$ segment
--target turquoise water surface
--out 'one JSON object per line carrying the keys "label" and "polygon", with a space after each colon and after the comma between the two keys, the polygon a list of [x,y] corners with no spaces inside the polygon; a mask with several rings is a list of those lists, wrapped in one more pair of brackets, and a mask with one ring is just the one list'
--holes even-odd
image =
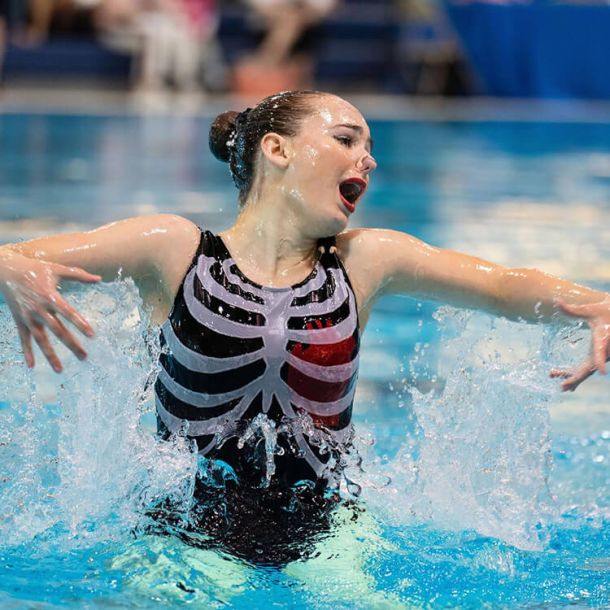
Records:
{"label": "turquoise water surface", "polygon": [[[312,558],[280,568],[250,565],[221,551],[195,549],[175,537],[146,534],[146,506],[169,494],[187,507],[197,464],[186,443],[159,443],[155,438],[149,386],[154,374],[155,340],[130,280],[123,279],[70,295],[99,331],[86,364],[66,357],[66,372],[56,377],[43,366],[33,376],[23,369],[15,331],[3,304],[0,320],[0,608],[173,608],[177,606],[255,608],[517,608],[610,607],[610,412],[607,379],[593,378],[571,395],[561,395],[547,371],[555,365],[576,362],[588,352],[586,329],[529,326],[396,296],[380,300],[364,335],[360,383],[354,410],[357,452],[352,456],[342,493],[356,502],[358,514],[339,509],[331,532],[320,536]],[[610,123],[371,121],[379,170],[352,224],[401,229],[433,243],[516,267],[534,267],[610,291]],[[130,215],[163,212],[179,213],[214,231],[227,227],[235,213],[235,193],[226,167],[213,159],[206,149],[210,117],[109,115],[0,114],[0,241],[13,241],[59,231],[81,230]]]}

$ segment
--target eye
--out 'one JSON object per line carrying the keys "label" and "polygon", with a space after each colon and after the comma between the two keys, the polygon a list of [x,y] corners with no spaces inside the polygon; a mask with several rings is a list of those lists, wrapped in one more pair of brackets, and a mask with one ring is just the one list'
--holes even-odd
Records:
{"label": "eye", "polygon": [[339,136],[335,136],[335,139],[340,142],[343,146],[350,147],[352,146],[354,141],[352,137],[347,135],[337,135]]}

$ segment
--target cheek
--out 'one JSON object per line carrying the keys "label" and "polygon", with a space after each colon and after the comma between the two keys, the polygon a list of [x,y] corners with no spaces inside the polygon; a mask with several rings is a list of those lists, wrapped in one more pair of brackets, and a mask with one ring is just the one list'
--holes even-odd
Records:
{"label": "cheek", "polygon": [[309,164],[312,168],[317,168],[318,166],[320,155],[320,151],[316,148],[307,144],[303,149],[303,158],[304,162]]}
{"label": "cheek", "polygon": [[302,172],[310,174],[315,173],[319,174],[321,179],[331,168],[332,164],[336,163],[336,153],[331,146],[326,144],[314,143],[305,143],[299,153],[299,165]]}
{"label": "cheek", "polygon": [[[303,144],[290,167],[289,171],[288,182],[292,186],[286,190],[290,191],[291,199],[305,203],[305,207],[316,214],[323,213],[329,202],[329,196],[336,185],[336,178],[333,169],[337,162],[336,153],[331,146],[311,142]],[[300,197],[295,196],[300,193]]]}

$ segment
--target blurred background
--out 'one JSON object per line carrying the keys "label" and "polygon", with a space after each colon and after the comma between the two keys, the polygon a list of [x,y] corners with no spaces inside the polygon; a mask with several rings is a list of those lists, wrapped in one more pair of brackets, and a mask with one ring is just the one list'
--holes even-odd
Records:
{"label": "blurred background", "polygon": [[610,7],[606,2],[586,1],[515,0],[511,1],[427,0],[0,0],[0,100],[11,92],[43,88],[78,88],[130,94],[137,103],[149,108],[161,104],[161,96],[177,93],[195,107],[205,102],[205,95],[233,93],[257,97],[279,90],[311,86],[346,93],[375,93],[412,96],[479,96],[591,100],[610,99],[610,80],[605,62],[610,52]]}
{"label": "blurred background", "polygon": [[[610,80],[606,63],[610,53],[610,6],[594,2],[423,0],[0,0],[0,244],[52,233],[85,230],[128,216],[165,212],[180,214],[215,232],[234,222],[237,196],[226,165],[214,160],[206,145],[210,123],[219,111],[242,108],[277,90],[313,87],[340,93],[361,108],[374,136],[377,168],[365,200],[351,217],[351,226],[396,228],[436,245],[515,267],[532,267],[610,292]],[[370,450],[371,504],[384,532],[383,545],[372,544],[365,565],[381,590],[396,592],[408,607],[610,608],[607,559],[610,546],[610,445],[608,379],[597,375],[575,393],[563,394],[546,379],[549,367],[580,361],[588,344],[570,328],[560,339],[561,353],[535,328],[440,310],[435,305],[387,295],[376,305],[364,337],[354,422]],[[2,505],[9,517],[0,533],[0,608],[63,608],[103,607],[176,608],[176,601],[148,587],[126,602],[131,566],[109,572],[107,558],[123,551],[106,540],[132,509],[115,501],[114,482],[124,480],[125,463],[147,467],[114,411],[131,416],[124,403],[138,370],[99,346],[100,362],[89,382],[70,376],[61,410],[43,395],[46,411],[34,400],[15,437],[25,461],[0,460],[0,483],[17,480],[16,492]],[[330,571],[326,591],[302,594],[303,583],[285,579],[248,585],[235,607],[380,607],[359,599],[361,589]],[[12,324],[0,318],[0,386],[29,394]],[[160,557],[158,567],[174,565],[182,593],[213,586],[197,584],[197,571],[173,552],[137,546],[133,557]],[[98,335],[118,340],[112,325],[130,317],[129,302],[93,301],[106,318]],[[79,476],[55,457],[59,441],[85,465]],[[454,538],[411,526],[423,520],[459,532]],[[100,546],[70,555],[63,523],[78,544]],[[397,483],[383,491],[373,481],[389,473]],[[116,440],[131,459],[118,459],[108,450]],[[13,417],[4,393],[0,398],[0,416]],[[544,552],[520,550],[536,548],[538,538],[551,537]],[[7,550],[6,540],[26,541],[17,551]],[[553,496],[553,517],[546,517],[546,495]],[[54,518],[57,534],[40,534]],[[411,461],[423,456],[413,480]]]}

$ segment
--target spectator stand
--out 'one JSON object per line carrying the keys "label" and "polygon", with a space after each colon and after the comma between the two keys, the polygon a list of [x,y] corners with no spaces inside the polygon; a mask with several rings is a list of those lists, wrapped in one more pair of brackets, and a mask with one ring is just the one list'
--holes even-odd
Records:
{"label": "spectator stand", "polygon": [[[338,9],[319,26],[317,40],[313,54],[315,65],[315,81],[320,88],[359,90],[387,90],[393,77],[394,49],[398,26],[393,4],[390,0],[344,0]],[[219,36],[227,63],[232,66],[255,50],[259,33],[253,28],[248,14],[239,3],[235,2],[223,8],[220,25]]]}
{"label": "spectator stand", "polygon": [[74,79],[127,80],[130,70],[130,57],[112,52],[105,48],[96,40],[90,12],[83,10],[75,11],[68,16],[51,17],[45,41],[36,45],[16,44],[12,43],[7,46],[3,71],[3,78],[7,81],[22,79],[45,79],[54,80]]}
{"label": "spectator stand", "polygon": [[[421,19],[404,10],[404,0],[343,0],[339,8],[320,27],[314,58],[316,67],[315,76],[317,86],[336,90],[410,94],[447,94],[456,88],[451,71],[460,57],[452,33],[442,14],[434,12]],[[79,79],[109,81],[128,84],[132,57],[105,48],[96,39],[93,31],[51,31],[49,38],[42,46],[30,48],[9,46],[6,53],[4,73],[7,82],[18,78]],[[229,67],[253,50],[257,41],[257,33],[251,28],[244,5],[236,1],[222,3],[221,8],[218,39],[224,60]]]}

